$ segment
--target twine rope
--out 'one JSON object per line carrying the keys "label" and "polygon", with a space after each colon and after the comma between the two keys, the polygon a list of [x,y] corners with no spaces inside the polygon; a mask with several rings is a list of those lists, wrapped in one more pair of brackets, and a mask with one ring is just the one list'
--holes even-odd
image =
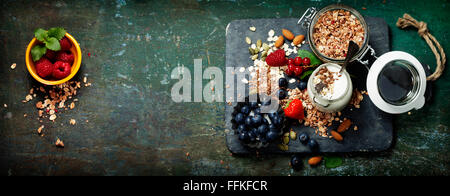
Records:
{"label": "twine rope", "polygon": [[399,18],[396,24],[398,28],[404,29],[410,26],[412,26],[418,29],[418,34],[424,39],[431,49],[434,54],[436,58],[436,64],[437,64],[435,72],[431,75],[427,77],[427,80],[432,81],[434,81],[438,79],[444,71],[446,59],[446,56],[443,49],[439,43],[434,36],[430,34],[428,29],[427,28],[427,23],[426,23],[422,21],[419,22],[408,14],[406,12],[403,16],[403,18]]}

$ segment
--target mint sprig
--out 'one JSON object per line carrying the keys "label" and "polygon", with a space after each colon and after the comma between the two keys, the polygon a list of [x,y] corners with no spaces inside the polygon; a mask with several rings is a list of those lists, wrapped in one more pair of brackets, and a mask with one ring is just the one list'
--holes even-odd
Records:
{"label": "mint sprig", "polygon": [[325,162],[325,166],[328,168],[334,168],[338,167],[342,165],[343,161],[341,157],[324,157]]}
{"label": "mint sprig", "polygon": [[44,45],[44,46],[40,45],[36,45],[32,48],[31,53],[34,62],[40,59],[47,51],[47,49],[55,51],[57,51],[61,50],[61,45],[60,47],[59,40],[60,40],[65,36],[66,32],[64,28],[58,27],[54,27],[56,28],[51,28],[47,31],[41,28],[36,29],[34,32],[36,39],[45,44]]}

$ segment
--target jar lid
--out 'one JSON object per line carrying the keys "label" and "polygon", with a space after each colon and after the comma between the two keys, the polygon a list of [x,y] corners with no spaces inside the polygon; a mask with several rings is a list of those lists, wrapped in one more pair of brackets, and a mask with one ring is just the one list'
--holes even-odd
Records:
{"label": "jar lid", "polygon": [[425,102],[426,78],[425,72],[420,62],[413,56],[405,52],[397,51],[393,51],[384,54],[377,59],[370,68],[367,78],[367,90],[370,98],[377,107],[387,113],[396,114],[407,112],[413,109],[418,109],[422,108]]}

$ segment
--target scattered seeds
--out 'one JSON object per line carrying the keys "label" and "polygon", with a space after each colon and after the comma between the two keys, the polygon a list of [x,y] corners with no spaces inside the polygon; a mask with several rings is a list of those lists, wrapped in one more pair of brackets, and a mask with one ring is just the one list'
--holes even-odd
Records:
{"label": "scattered seeds", "polygon": [[291,129],[290,133],[290,137],[292,140],[296,140],[297,137],[296,132]]}
{"label": "scattered seeds", "polygon": [[14,70],[15,69],[17,64],[15,63],[14,62],[11,66],[11,69]]}
{"label": "scattered seeds", "polygon": [[249,44],[251,44],[251,39],[248,37],[245,38],[247,44],[251,45]]}
{"label": "scattered seeds", "polygon": [[256,27],[252,26],[248,28],[250,29],[249,30],[253,32],[257,31],[256,30]]}

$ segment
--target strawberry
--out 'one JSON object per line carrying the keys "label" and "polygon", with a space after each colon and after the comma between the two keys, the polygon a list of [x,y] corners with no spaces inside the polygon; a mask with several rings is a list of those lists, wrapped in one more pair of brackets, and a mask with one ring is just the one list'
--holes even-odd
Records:
{"label": "strawberry", "polygon": [[62,79],[70,75],[71,71],[71,65],[69,63],[61,61],[57,61],[56,63],[55,61],[54,68],[52,74],[52,76],[56,79]]}
{"label": "strawberry", "polygon": [[287,60],[285,56],[285,51],[283,49],[279,49],[269,54],[266,58],[266,62],[269,66],[280,67],[278,66],[283,66],[287,64]]}
{"label": "strawberry", "polygon": [[295,99],[289,102],[287,107],[285,108],[284,109],[285,116],[290,118],[295,119],[302,120],[304,117],[304,111],[302,103],[302,101],[298,99]]}

